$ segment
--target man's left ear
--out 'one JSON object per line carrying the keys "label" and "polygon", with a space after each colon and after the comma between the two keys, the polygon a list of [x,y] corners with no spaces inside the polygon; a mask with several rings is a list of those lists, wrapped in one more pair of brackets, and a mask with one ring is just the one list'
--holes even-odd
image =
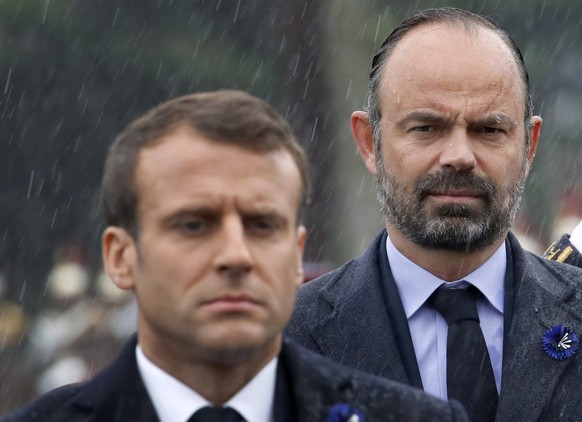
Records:
{"label": "man's left ear", "polygon": [[528,161],[531,166],[538,144],[539,139],[541,132],[542,122],[542,118],[538,116],[533,116],[530,121],[530,142],[528,152],[527,151],[528,157]]}
{"label": "man's left ear", "polygon": [[299,288],[303,284],[304,280],[303,257],[304,249],[307,237],[307,230],[304,226],[300,225],[297,229],[296,240],[297,238],[297,251],[296,274],[296,287]]}

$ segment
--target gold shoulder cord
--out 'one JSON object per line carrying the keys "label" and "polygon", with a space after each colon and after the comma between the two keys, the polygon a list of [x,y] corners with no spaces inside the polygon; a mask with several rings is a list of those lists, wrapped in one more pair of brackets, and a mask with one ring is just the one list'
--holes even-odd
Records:
{"label": "gold shoulder cord", "polygon": [[565,262],[570,256],[573,252],[573,248],[569,246],[562,251],[561,249],[555,249],[556,241],[544,252],[544,258],[550,260],[554,260],[558,262]]}

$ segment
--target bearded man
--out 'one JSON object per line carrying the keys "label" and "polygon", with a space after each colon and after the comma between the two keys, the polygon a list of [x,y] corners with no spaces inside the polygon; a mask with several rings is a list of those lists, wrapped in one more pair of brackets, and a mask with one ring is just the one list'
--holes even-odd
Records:
{"label": "bearded man", "polygon": [[582,271],[576,267],[549,261],[524,251],[509,230],[518,211],[523,189],[539,141],[542,119],[532,113],[528,73],[520,51],[506,32],[482,16],[454,8],[424,10],[406,19],[388,36],[373,59],[366,110],[352,113],[352,134],[366,167],[376,178],[385,227],[363,255],[299,289],[297,307],[287,333],[301,344],[343,364],[421,388],[437,397],[458,399],[465,406],[472,421],[581,420],[582,406],[576,385],[582,374],[582,363],[578,348],[578,334],[582,332]]}

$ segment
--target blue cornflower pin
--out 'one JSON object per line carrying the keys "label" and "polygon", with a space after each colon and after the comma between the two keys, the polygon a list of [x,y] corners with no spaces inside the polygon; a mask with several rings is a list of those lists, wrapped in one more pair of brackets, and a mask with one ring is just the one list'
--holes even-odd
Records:
{"label": "blue cornflower pin", "polygon": [[333,406],[330,410],[330,412],[325,422],[366,422],[362,413],[359,409],[348,404],[341,403]]}
{"label": "blue cornflower pin", "polygon": [[579,339],[577,335],[568,328],[561,325],[556,325],[547,330],[542,339],[542,347],[546,354],[554,359],[561,360],[567,359],[573,356],[576,352],[579,345]]}

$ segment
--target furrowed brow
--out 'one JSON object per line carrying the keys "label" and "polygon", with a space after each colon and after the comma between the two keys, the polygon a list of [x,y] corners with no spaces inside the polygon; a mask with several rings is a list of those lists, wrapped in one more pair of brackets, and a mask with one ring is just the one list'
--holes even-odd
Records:
{"label": "furrowed brow", "polygon": [[472,126],[485,127],[489,126],[494,127],[503,127],[511,129],[516,125],[516,122],[510,117],[504,114],[499,113],[497,114],[491,115],[481,119],[476,120]]}
{"label": "furrowed brow", "polygon": [[398,123],[399,126],[402,126],[410,122],[419,122],[425,124],[445,124],[448,120],[445,115],[436,114],[431,112],[419,110],[415,110],[405,114],[402,118]]}

